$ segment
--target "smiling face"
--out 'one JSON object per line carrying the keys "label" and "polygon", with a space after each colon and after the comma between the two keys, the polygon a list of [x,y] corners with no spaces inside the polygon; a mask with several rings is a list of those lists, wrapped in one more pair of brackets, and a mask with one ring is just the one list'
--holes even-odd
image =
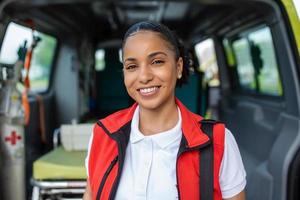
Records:
{"label": "smiling face", "polygon": [[177,78],[181,76],[183,63],[182,62],[182,58],[176,59],[174,50],[170,44],[162,38],[162,37],[159,33],[150,31],[138,31],[127,38],[123,48],[124,81],[128,94],[144,109],[158,109],[169,103],[174,103],[176,82]]}

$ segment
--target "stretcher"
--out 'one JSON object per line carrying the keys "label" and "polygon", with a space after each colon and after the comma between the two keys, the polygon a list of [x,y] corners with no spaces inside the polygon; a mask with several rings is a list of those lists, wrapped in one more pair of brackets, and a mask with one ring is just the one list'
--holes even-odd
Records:
{"label": "stretcher", "polygon": [[52,199],[54,200],[81,199],[86,186],[86,178],[85,159],[87,152],[88,142],[92,129],[92,124],[84,125],[63,125],[54,135],[55,146],[56,146],[59,135],[62,140],[62,145],[58,146],[51,151],[40,158],[33,163],[33,175],[31,182],[33,187],[32,200]]}

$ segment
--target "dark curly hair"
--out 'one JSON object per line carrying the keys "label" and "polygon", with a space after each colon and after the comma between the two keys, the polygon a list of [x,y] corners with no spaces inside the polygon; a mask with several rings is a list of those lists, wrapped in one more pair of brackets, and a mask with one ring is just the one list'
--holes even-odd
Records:
{"label": "dark curly hair", "polygon": [[175,53],[176,57],[176,61],[177,60],[181,57],[183,61],[183,66],[182,77],[179,79],[177,79],[176,86],[182,86],[182,84],[187,83],[189,75],[190,61],[189,55],[188,54],[182,42],[176,34],[167,27],[164,25],[157,22],[151,21],[143,21],[135,24],[130,27],[125,34],[123,40],[122,46],[122,50],[123,50],[125,43],[128,37],[137,32],[143,30],[147,31],[151,31],[159,33],[164,40],[170,44],[172,49]]}

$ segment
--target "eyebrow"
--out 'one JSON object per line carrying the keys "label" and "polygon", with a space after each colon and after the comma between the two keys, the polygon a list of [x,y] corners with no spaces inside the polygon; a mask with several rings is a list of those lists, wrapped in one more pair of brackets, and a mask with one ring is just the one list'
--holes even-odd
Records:
{"label": "eyebrow", "polygon": [[163,52],[154,52],[149,55],[147,56],[151,58],[154,57],[159,54],[163,54],[163,55],[167,56],[167,54]]}
{"label": "eyebrow", "polygon": [[[148,55],[149,58],[155,57],[157,55],[162,54],[166,56],[167,56],[167,54],[163,52],[159,52],[161,51],[157,52],[154,52]],[[124,61],[124,62],[129,61],[135,61],[138,59],[129,57],[130,58],[126,58]]]}
{"label": "eyebrow", "polygon": [[124,64],[126,61],[136,61],[136,59],[134,58],[127,58],[124,60]]}

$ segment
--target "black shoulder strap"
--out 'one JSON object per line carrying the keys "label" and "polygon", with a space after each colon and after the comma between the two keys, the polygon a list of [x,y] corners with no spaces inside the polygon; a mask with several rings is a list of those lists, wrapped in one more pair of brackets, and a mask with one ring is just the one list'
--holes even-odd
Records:
{"label": "black shoulder strap", "polygon": [[214,162],[213,141],[213,127],[217,122],[217,121],[205,119],[201,121],[201,128],[202,132],[206,134],[210,139],[211,140],[211,144],[202,149],[200,149],[200,185],[200,200],[213,200],[213,195],[214,167]]}

